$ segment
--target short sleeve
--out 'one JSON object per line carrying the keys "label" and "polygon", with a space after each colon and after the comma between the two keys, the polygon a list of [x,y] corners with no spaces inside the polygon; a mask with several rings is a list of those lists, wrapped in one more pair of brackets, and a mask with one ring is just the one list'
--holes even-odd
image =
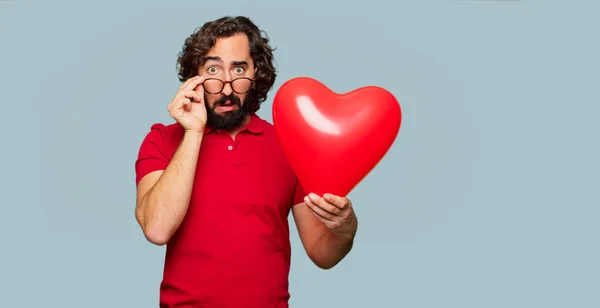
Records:
{"label": "short sleeve", "polygon": [[296,183],[294,192],[293,205],[296,205],[300,203],[304,202],[304,198],[306,195],[306,194],[303,187],[298,178],[296,178]]}
{"label": "short sleeve", "polygon": [[167,147],[164,139],[163,132],[165,126],[161,124],[153,124],[150,131],[143,140],[139,150],[137,159],[135,163],[136,181],[136,186],[144,176],[154,171],[167,169],[166,168],[169,162],[169,159],[167,155]]}

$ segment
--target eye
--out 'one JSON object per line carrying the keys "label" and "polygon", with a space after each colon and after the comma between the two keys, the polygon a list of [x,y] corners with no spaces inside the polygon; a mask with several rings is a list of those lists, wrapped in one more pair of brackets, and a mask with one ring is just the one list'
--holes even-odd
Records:
{"label": "eye", "polygon": [[240,67],[236,67],[234,70],[236,74],[243,74],[245,72],[244,68]]}
{"label": "eye", "polygon": [[210,74],[216,74],[218,72],[218,68],[214,66],[212,66],[208,68],[207,71]]}

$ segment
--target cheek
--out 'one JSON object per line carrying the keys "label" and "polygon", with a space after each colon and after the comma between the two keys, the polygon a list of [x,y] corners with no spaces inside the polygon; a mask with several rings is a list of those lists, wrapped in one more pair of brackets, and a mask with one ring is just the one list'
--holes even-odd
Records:
{"label": "cheek", "polygon": [[238,94],[238,99],[239,97],[240,103],[241,105],[245,105],[246,103],[246,102],[248,95],[246,94]]}
{"label": "cheek", "polygon": [[219,96],[218,95],[214,95],[208,94],[204,96],[205,101],[205,105],[206,104],[210,107],[214,106],[215,102],[218,100]]}

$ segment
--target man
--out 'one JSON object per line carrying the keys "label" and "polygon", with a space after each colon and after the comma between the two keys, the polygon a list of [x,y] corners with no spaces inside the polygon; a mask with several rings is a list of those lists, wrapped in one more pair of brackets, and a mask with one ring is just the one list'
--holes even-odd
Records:
{"label": "man", "polygon": [[357,219],[350,200],[342,196],[306,194],[280,148],[273,125],[258,117],[256,112],[272,87],[276,76],[269,39],[246,17],[225,17],[205,24],[187,39],[178,59],[179,77],[183,83],[166,109],[177,123],[168,125],[154,124],[142,143],[136,165],[137,203],[135,216],[146,238],[154,244],[167,246],[163,280],[160,287],[160,307],[289,307],[288,278],[291,253],[287,215],[292,211],[303,246],[310,259],[320,268],[329,269],[342,260],[350,251],[357,228]]}

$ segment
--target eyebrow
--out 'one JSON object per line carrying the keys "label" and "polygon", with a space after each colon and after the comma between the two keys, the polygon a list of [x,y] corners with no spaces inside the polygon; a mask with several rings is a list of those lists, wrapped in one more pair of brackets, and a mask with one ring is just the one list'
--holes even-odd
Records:
{"label": "eyebrow", "polygon": [[[204,62],[213,61],[222,63],[223,61],[220,57],[216,56],[208,56],[204,57]],[[244,65],[246,66],[248,65],[247,61],[233,61],[230,63],[234,66],[240,66]]]}

